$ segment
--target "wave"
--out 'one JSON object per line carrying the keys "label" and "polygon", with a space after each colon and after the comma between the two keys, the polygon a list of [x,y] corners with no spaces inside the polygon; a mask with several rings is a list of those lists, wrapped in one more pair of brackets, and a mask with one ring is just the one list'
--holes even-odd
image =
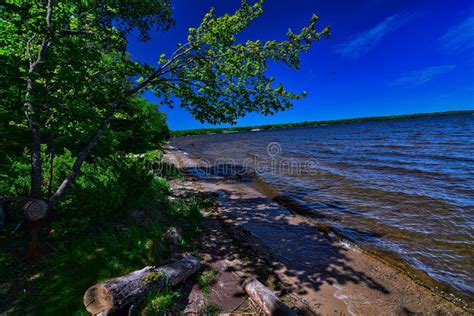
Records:
{"label": "wave", "polygon": [[[273,200],[296,214],[306,217],[315,227],[324,232],[334,234],[343,242],[353,243],[357,248],[395,268],[410,277],[417,283],[428,288],[433,291],[456,303],[465,302],[471,302],[472,298],[469,293],[474,293],[474,287],[462,282],[453,282],[453,278],[448,278],[444,275],[435,272],[420,261],[409,255],[400,255],[407,251],[399,249],[400,245],[394,244],[388,240],[384,240],[384,234],[377,233],[369,229],[363,230],[342,225],[336,217],[318,212],[311,206],[289,195],[282,194],[276,188],[259,177],[254,178],[255,186],[260,192],[268,196]],[[413,232],[410,236],[405,236],[408,240],[417,239],[419,240],[427,236],[416,232]],[[329,208],[348,209],[332,203],[320,203],[319,204]],[[378,222],[378,225],[387,226],[379,230],[388,232],[387,225]],[[449,275],[449,270],[444,272]]]}

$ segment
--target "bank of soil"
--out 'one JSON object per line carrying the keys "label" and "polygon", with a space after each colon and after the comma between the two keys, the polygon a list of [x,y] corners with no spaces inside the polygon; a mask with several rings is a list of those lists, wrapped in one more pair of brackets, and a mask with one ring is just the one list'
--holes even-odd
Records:
{"label": "bank of soil", "polygon": [[[220,307],[223,311],[244,310],[254,308],[242,293],[240,283],[246,274],[255,276],[261,265],[260,277],[267,275],[269,279],[260,281],[276,284],[278,292],[290,306],[307,314],[338,315],[360,314],[364,315],[421,314],[468,314],[467,311],[414,282],[404,274],[374,258],[363,253],[332,236],[319,230],[304,218],[294,214],[258,191],[251,178],[214,175],[203,172],[197,165],[197,157],[193,157],[175,148],[169,147],[164,157],[196,180],[192,182],[193,190],[215,195],[218,204],[213,214],[206,215],[203,235],[209,237],[204,243],[209,250],[204,259],[214,270],[222,272],[206,299]],[[243,260],[232,255],[240,253],[245,249],[246,254],[254,253]],[[202,301],[199,293],[195,295],[191,290],[190,301]],[[219,240],[227,240],[222,244]]]}

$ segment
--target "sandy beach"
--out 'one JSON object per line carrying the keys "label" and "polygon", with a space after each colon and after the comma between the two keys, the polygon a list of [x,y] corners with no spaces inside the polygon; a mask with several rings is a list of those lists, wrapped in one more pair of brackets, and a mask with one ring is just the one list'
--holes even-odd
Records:
{"label": "sandy beach", "polygon": [[219,216],[229,229],[242,232],[252,239],[254,247],[266,255],[269,266],[278,276],[288,289],[288,296],[294,298],[294,304],[315,314],[328,315],[383,315],[406,314],[467,314],[469,312],[414,282],[404,274],[331,235],[321,231],[303,217],[292,213],[259,191],[251,179],[226,177],[203,173],[197,166],[197,158],[175,148],[168,146],[165,158],[196,179],[195,184],[197,190],[204,192],[212,192],[217,198],[219,206]]}

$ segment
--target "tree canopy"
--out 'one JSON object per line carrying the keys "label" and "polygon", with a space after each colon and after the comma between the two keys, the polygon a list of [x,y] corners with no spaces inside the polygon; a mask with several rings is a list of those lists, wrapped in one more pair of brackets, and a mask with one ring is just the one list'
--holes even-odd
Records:
{"label": "tree canopy", "polygon": [[[1,3],[0,30],[0,61],[3,69],[0,87],[0,132],[3,144],[16,144],[21,152],[29,137],[31,161],[31,196],[44,197],[45,181],[42,177],[44,166],[41,150],[43,144],[47,146],[51,155],[66,148],[77,157],[70,173],[48,199],[51,206],[55,205],[78,175],[82,165],[100,141],[99,153],[115,145],[123,150],[137,151],[144,146],[127,146],[126,142],[154,142],[169,133],[163,125],[164,117],[145,101],[140,99],[142,93],[148,89],[158,96],[161,104],[173,106],[172,97],[180,100],[180,105],[201,122],[218,123],[233,123],[250,111],[267,115],[289,108],[292,100],[304,97],[305,92],[289,92],[274,78],[267,75],[267,65],[270,60],[285,63],[292,69],[299,69],[300,53],[308,51],[312,42],[329,35],[329,28],[316,29],[317,16],[313,15],[309,20],[308,26],[296,33],[289,30],[285,41],[239,41],[238,34],[263,12],[264,0],[249,5],[244,1],[236,12],[217,17],[212,7],[198,27],[189,29],[187,42],[178,44],[175,53],[157,55],[157,67],[133,61],[127,51],[127,35],[137,29],[141,40],[148,40],[152,30],[165,31],[173,25],[171,1],[167,0],[150,0],[136,1],[115,0],[61,1],[47,0],[38,1],[11,0]],[[6,139],[15,134],[14,141]]]}
{"label": "tree canopy", "polygon": [[201,24],[196,28],[190,28],[186,44],[178,44],[177,50],[169,56],[161,55],[159,61],[162,66],[149,72],[148,76],[140,79],[141,86],[150,85],[153,92],[166,104],[171,104],[170,95],[180,98],[182,107],[189,111],[198,120],[215,124],[222,123],[235,123],[237,119],[250,112],[256,112],[267,115],[292,107],[291,100],[303,98],[306,92],[293,93],[286,90],[281,83],[275,85],[275,78],[266,75],[268,61],[283,62],[293,69],[299,69],[300,53],[308,51],[312,42],[329,35],[329,27],[319,32],[315,29],[318,16],[314,15],[310,18],[309,25],[296,34],[289,30],[285,41],[253,41],[239,42],[236,37],[255,19],[262,14],[264,1],[259,1],[253,5],[249,5],[243,0],[242,7],[232,15],[227,14],[217,18],[213,8],[205,15]]}

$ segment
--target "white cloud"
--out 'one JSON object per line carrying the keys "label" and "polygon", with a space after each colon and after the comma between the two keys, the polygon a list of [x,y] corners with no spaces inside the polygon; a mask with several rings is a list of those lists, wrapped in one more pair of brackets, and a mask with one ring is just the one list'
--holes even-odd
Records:
{"label": "white cloud", "polygon": [[456,68],[456,65],[444,65],[442,66],[436,66],[428,67],[422,70],[415,71],[407,73],[403,75],[399,78],[390,83],[390,85],[395,86],[415,86],[423,84],[434,79],[435,78]]}
{"label": "white cloud", "polygon": [[461,51],[470,48],[474,48],[474,16],[470,16],[460,23],[453,26],[449,28],[447,32],[439,38],[441,45],[446,49],[452,51]]}
{"label": "white cloud", "polygon": [[381,41],[383,37],[399,28],[405,24],[412,20],[413,16],[400,16],[398,13],[387,18],[370,29],[355,36],[350,40],[339,45],[336,50],[337,53],[344,57],[357,58],[365,54],[375,47]]}

